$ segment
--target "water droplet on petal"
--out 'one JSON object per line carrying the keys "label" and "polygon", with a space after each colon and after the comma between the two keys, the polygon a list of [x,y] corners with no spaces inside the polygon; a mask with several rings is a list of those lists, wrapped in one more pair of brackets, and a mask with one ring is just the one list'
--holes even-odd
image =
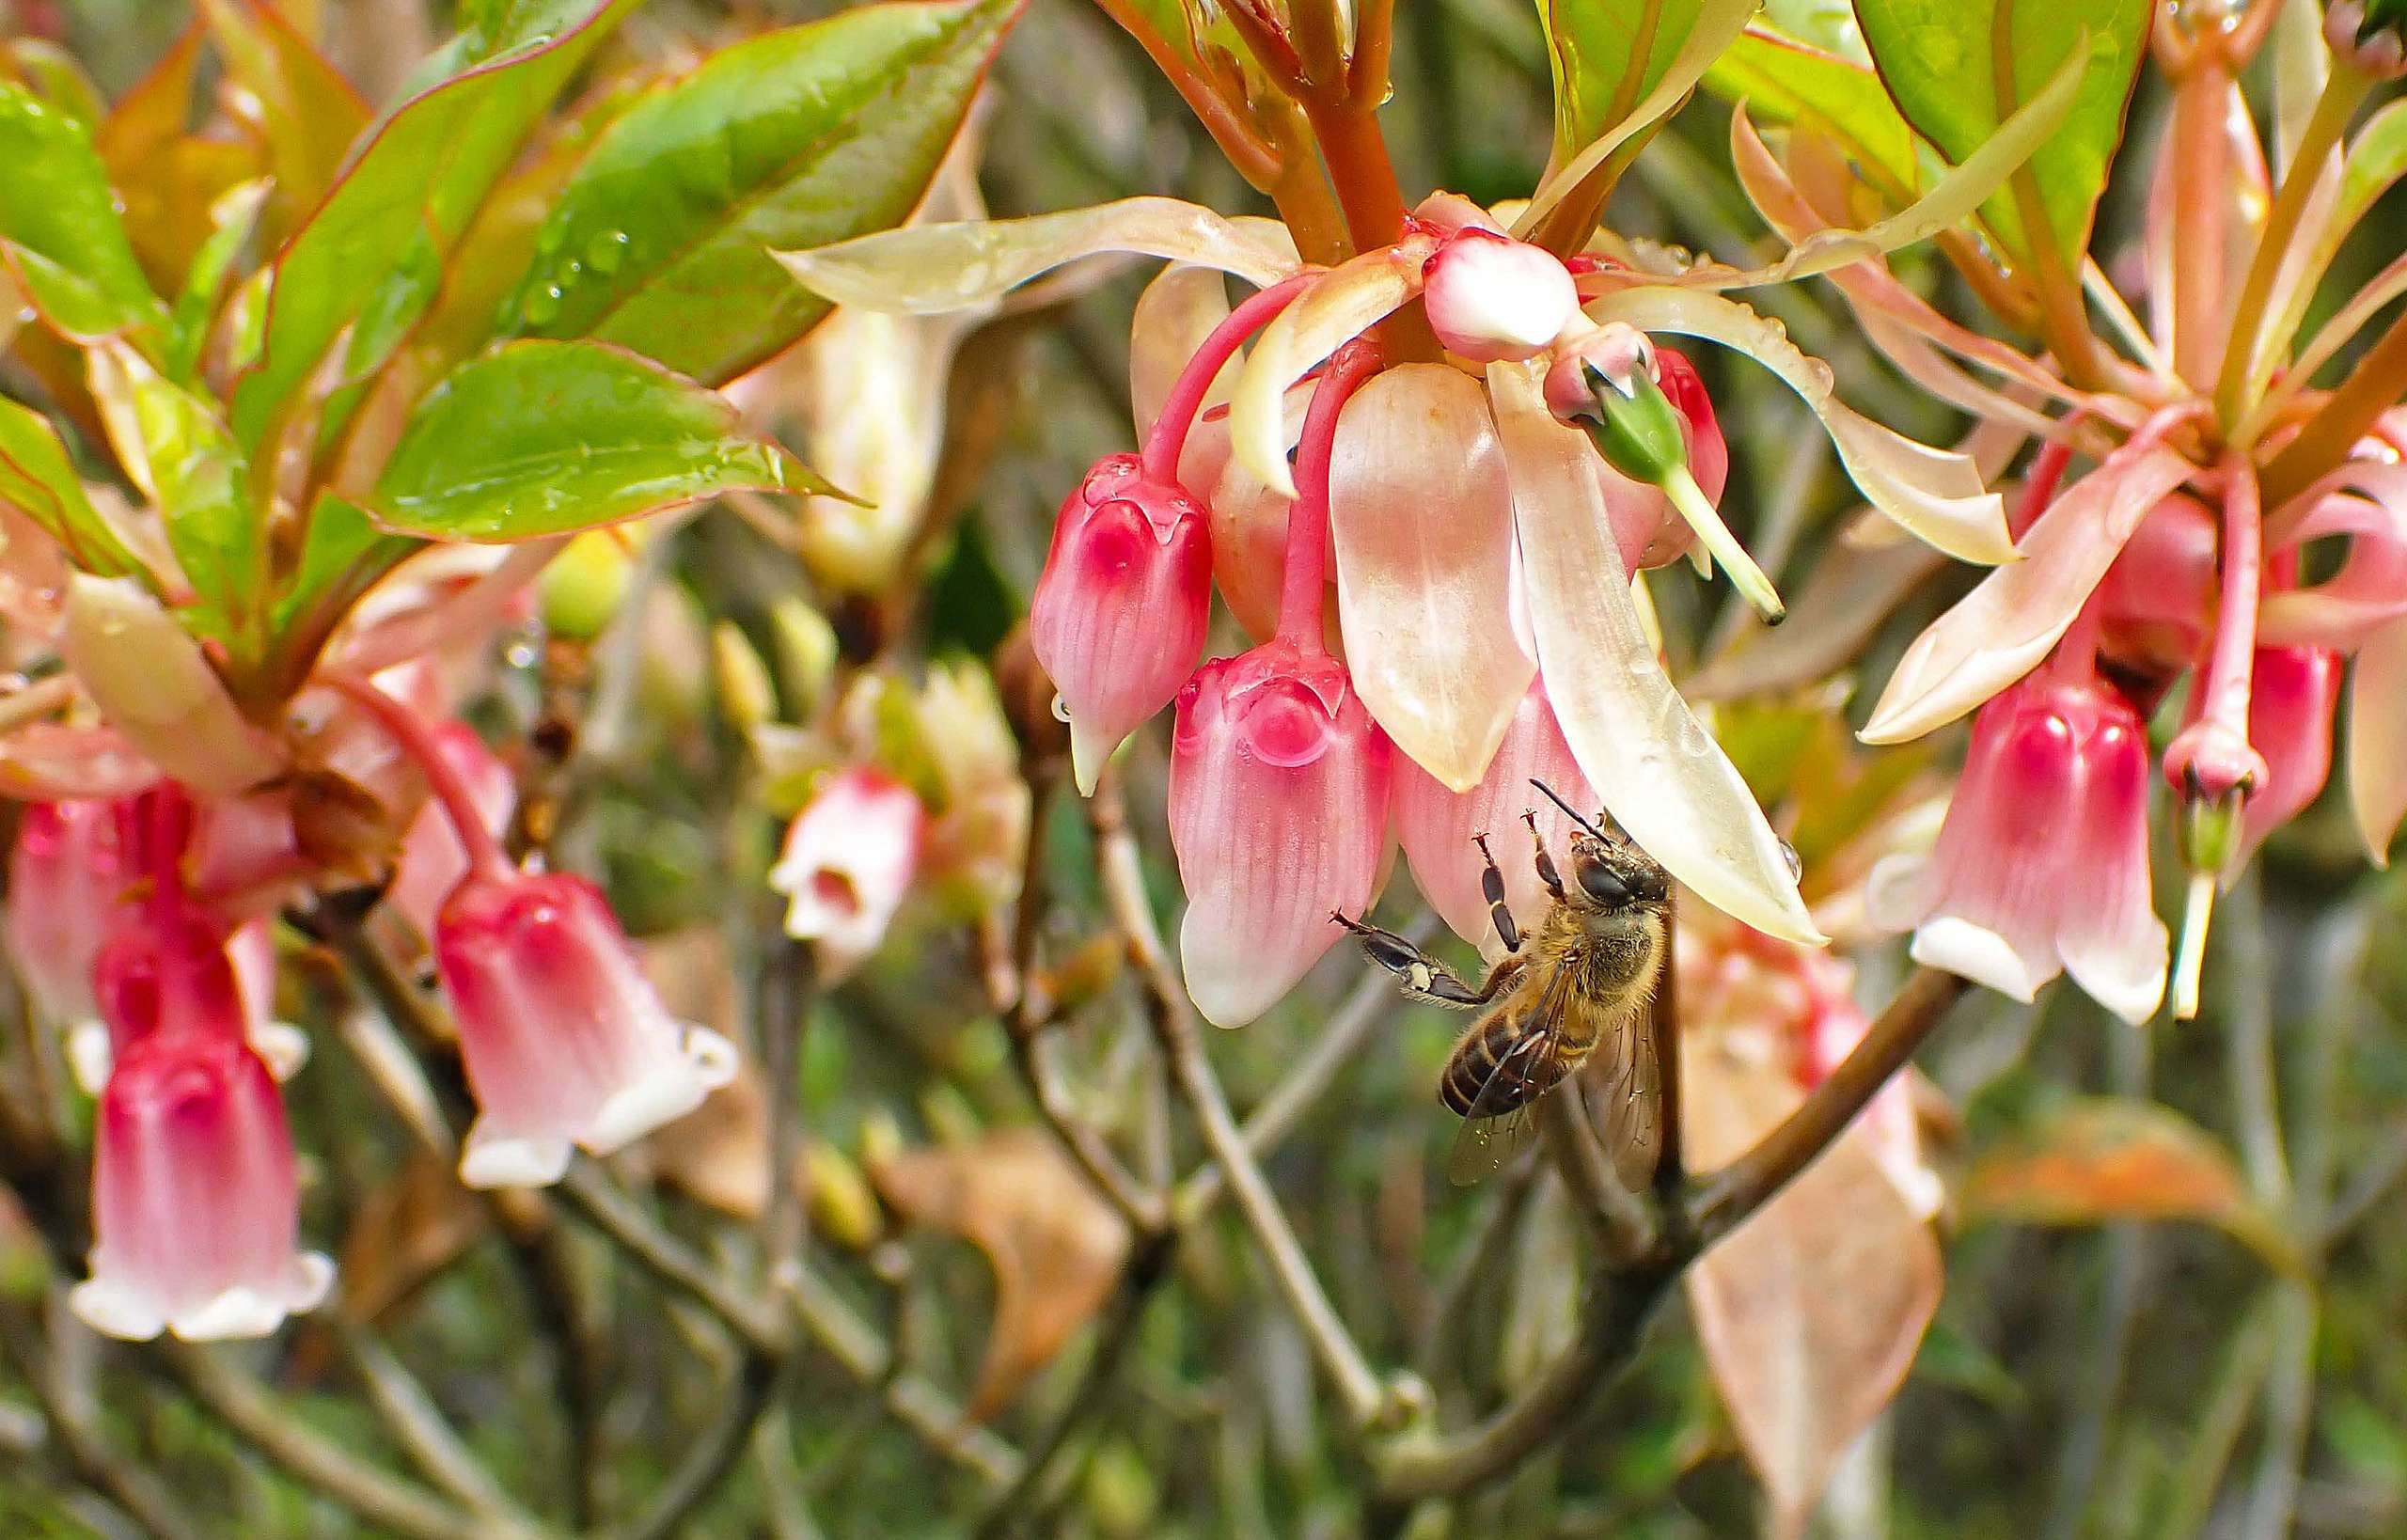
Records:
{"label": "water droplet on petal", "polygon": [[1792,881],[1801,880],[1802,875],[1802,861],[1796,848],[1784,839],[1779,843],[1785,865]]}
{"label": "water droplet on petal", "polygon": [[1065,724],[1072,720],[1066,703],[1058,693],[1052,698],[1050,709],[1055,719]]}

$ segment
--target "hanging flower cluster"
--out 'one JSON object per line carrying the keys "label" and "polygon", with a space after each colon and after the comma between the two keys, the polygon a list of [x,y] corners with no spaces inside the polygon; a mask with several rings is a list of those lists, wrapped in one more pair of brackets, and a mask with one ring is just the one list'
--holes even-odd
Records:
{"label": "hanging flower cluster", "polygon": [[[1375,899],[1392,833],[1426,894],[1465,938],[1492,943],[1471,835],[1508,828],[1531,806],[1533,775],[1602,805],[1698,895],[1771,934],[1818,942],[1782,845],[1718,744],[1664,676],[1634,574],[1685,557],[1724,572],[1756,612],[1776,622],[1783,602],[1717,511],[1729,456],[1696,369],[1650,333],[1684,332],[1748,353],[1801,392],[1872,503],[1939,549],[1984,562],[2010,552],[2003,508],[1968,458],[1905,440],[1834,400],[1828,372],[1749,308],[1596,254],[1563,259],[1522,237],[1578,180],[1575,164],[1511,227],[1463,198],[1438,194],[1407,217],[1395,242],[1325,269],[1298,262],[1284,228],[1152,197],[1019,221],[917,227],[780,258],[804,284],[843,305],[925,315],[982,306],[1051,267],[1106,251],[1172,259],[1138,305],[1132,331],[1132,387],[1141,449],[1101,460],[1064,498],[1031,609],[1031,639],[1068,718],[1081,791],[1135,727],[1174,703],[1169,819],[1189,902],[1182,936],[1188,988],[1206,1017],[1228,1026],[1252,1019],[1286,992],[1342,933],[1328,918]],[[1257,647],[1199,666],[1215,590]],[[2069,101],[2066,84],[2005,134],[2025,153]],[[1879,250],[1935,228],[1920,208],[1845,247]],[[1770,281],[1837,260],[1838,246],[1801,249],[1749,281]],[[2004,172],[1993,163],[1952,176],[1934,198],[1976,197]],[[1633,118],[1629,133],[1694,82],[1675,72]],[[1534,906],[1528,860],[1503,861],[1515,902]],[[1222,272],[1259,286],[1231,309]],[[1535,826],[1559,841],[1568,823],[1549,809]]]}

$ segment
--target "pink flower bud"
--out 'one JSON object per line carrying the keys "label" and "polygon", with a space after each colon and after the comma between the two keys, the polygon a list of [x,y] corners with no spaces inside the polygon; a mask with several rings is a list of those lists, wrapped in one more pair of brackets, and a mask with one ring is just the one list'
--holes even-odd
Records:
{"label": "pink flower bud", "polygon": [[296,1249],[298,1188],[294,1156],[278,1092],[267,1066],[238,1034],[177,1028],[138,1036],[121,1054],[99,1103],[95,1128],[91,1275],[69,1295],[74,1312],[97,1330],[128,1340],[147,1340],[165,1329],[185,1340],[259,1337],[275,1330],[288,1314],[310,1311],[325,1296],[335,1270],[326,1256]]}
{"label": "pink flower bud", "polygon": [[2334,718],[2343,675],[2338,653],[2312,648],[2259,648],[2255,655],[2250,703],[2249,740],[2261,748],[2268,769],[2267,778],[2244,800],[2242,844],[2234,871],[2273,830],[2290,821],[2317,798],[2329,776],[2334,746]]}
{"label": "pink flower bud", "polygon": [[1180,932],[1186,982],[1200,1013],[1219,1026],[1235,1027],[1254,1019],[1288,991],[1343,933],[1329,919],[1332,909],[1358,916],[1373,901],[1386,843],[1390,747],[1358,697],[1342,663],[1275,640],[1239,656],[1207,662],[1179,693],[1168,800],[1170,828],[1189,905]]}
{"label": "pink flower bud", "polygon": [[1062,505],[1049,554],[1030,605],[1030,638],[1036,656],[1061,695],[1071,726],[1074,773],[1081,793],[1091,793],[1101,766],[1129,732],[1171,701],[1202,649],[1208,617],[1211,567],[1208,516],[1202,504],[1175,484],[1147,478],[1136,454],[1118,454],[1099,462]]}
{"label": "pink flower bud", "polygon": [[441,982],[454,1008],[469,1085],[481,1111],[462,1153],[461,1180],[476,1187],[546,1186],[565,1173],[574,1145],[606,1155],[692,1108],[736,1072],[735,1049],[715,1031],[672,1018],[661,1003],[598,888],[573,874],[504,872],[472,875],[454,889],[435,921],[434,952]]}
{"label": "pink flower bud", "polygon": [[2187,495],[2176,495],[2158,504],[2141,522],[2096,589],[2102,652],[2142,678],[2170,680],[2197,658],[2213,625],[2218,589],[2216,520],[2205,506]]}
{"label": "pink flower bud", "polygon": [[792,938],[814,942],[823,976],[832,981],[849,973],[880,944],[913,879],[921,850],[927,817],[918,797],[903,784],[879,771],[854,767],[826,778],[790,825],[779,860],[768,875],[771,888],[790,899],[784,929]]}
{"label": "pink flower bud", "polygon": [[[470,858],[439,798],[430,796],[418,809],[404,833],[393,880],[385,900],[423,935],[433,935],[436,918],[445,900],[469,872]],[[509,770],[465,722],[445,721],[431,733],[436,751],[456,770],[477,806],[482,824],[497,839],[506,833],[516,808],[516,789]]]}
{"label": "pink flower bud", "polygon": [[1536,872],[1531,836],[1521,817],[1531,811],[1560,870],[1567,871],[1571,819],[1530,784],[1540,779],[1576,807],[1594,809],[1600,802],[1573,758],[1539,680],[1532,682],[1480,782],[1468,793],[1454,794],[1405,755],[1393,756],[1392,804],[1395,831],[1424,898],[1459,936],[1487,950],[1499,944],[1482,886],[1485,865],[1473,836],[1486,834],[1503,876],[1508,907],[1525,930],[1538,922],[1549,902]]}
{"label": "pink flower bud", "polygon": [[2061,969],[2108,1009],[2135,1025],[2155,1013],[2166,986],[2167,934],[2152,907],[2147,843],[2147,745],[2144,724],[2123,696],[2093,676],[2080,678],[2043,668],[1984,705],[1975,720],[1969,755],[1931,859],[1920,866],[1893,856],[1875,872],[1869,902],[1877,921],[1913,932],[1912,957],[2027,1001]]}
{"label": "pink flower bud", "polygon": [[1424,301],[1431,328],[1448,351],[1477,363],[1526,360],[1545,349],[1579,313],[1580,303],[1571,275],[1558,258],[1542,248],[1474,226],[1462,228],[1424,264]]}
{"label": "pink flower bud", "polygon": [[72,1028],[97,1016],[92,974],[94,963],[125,908],[124,898],[135,875],[120,841],[119,818],[128,802],[75,801],[30,804],[24,809],[9,860],[8,900],[1,922],[9,957],[43,1017],[58,1027]]}

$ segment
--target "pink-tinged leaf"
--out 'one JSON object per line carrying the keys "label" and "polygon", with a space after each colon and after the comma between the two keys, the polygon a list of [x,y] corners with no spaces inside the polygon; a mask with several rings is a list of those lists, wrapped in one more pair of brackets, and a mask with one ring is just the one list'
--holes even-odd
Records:
{"label": "pink-tinged leaf", "polygon": [[1963,560],[1990,563],[2011,559],[2002,499],[1984,489],[1977,468],[1964,455],[1922,445],[1856,413],[1838,400],[1829,366],[1803,354],[1788,339],[1785,328],[1745,306],[1715,295],[1665,287],[1645,287],[1608,294],[1588,308],[1598,322],[1620,320],[1647,332],[1667,331],[1703,338],[1745,354],[1784,380],[1819,417],[1847,470],[1869,501],[1919,539]]}
{"label": "pink-tinged leaf", "polygon": [[1345,342],[1365,331],[1408,301],[1418,290],[1422,269],[1433,247],[1424,237],[1365,253],[1337,267],[1316,282],[1266,327],[1249,355],[1229,401],[1229,430],[1233,457],[1273,491],[1290,498],[1296,494],[1281,433],[1281,404],[1288,388]]}
{"label": "pink-tinged leaf", "polygon": [[2387,866],[2389,847],[2407,810],[2407,621],[2396,621],[2368,636],[2356,652],[2350,697],[2348,747],[2349,795],[2357,826],[2376,864]]}
{"label": "pink-tinged leaf", "polygon": [[1478,784],[1536,669],[1516,642],[1510,625],[1514,528],[1511,489],[1478,382],[1443,364],[1408,364],[1376,376],[1350,399],[1341,417],[1330,475],[1329,510],[1336,552],[1340,619],[1354,681],[1372,715],[1397,746],[1453,791]]}
{"label": "pink-tinged leaf", "polygon": [[1298,271],[1292,240],[1275,220],[1224,217],[1207,209],[1166,197],[1135,197],[1089,208],[1014,220],[938,223],[881,232],[810,250],[773,253],[802,284],[838,304],[926,315],[993,302],[1020,284],[1072,260],[1111,254],[1151,256],[1232,273],[1262,287]]}
{"label": "pink-tinged leaf", "polygon": [[[1939,1302],[1944,1276],[1937,1239],[1883,1169],[1860,1122],[1754,1217],[1704,1256],[1688,1274],[1687,1284],[1701,1345],[1748,1458],[1763,1481],[1770,1511],[1768,1534],[1801,1536],[1841,1457],[1896,1394]],[[1795,1105],[1799,1092],[1782,1068],[1691,1047],[1683,1056],[1684,1108],[1692,1109],[1691,1162],[1707,1169],[1743,1149]]]}
{"label": "pink-tinged leaf", "polygon": [[2254,1202],[2231,1155],[2216,1139],[2171,1108],[2150,1102],[2091,1096],[2058,1107],[2019,1136],[1979,1155],[1963,1185],[1965,1218],[2042,1225],[2084,1225],[2123,1220],[2189,1220],[2214,1225],[2247,1245],[2276,1269],[2293,1271],[2300,1265],[2295,1243],[2285,1234],[2281,1221]]}
{"label": "pink-tinged leaf", "polygon": [[198,645],[136,580],[77,575],[71,581],[60,642],[62,656],[126,742],[179,779],[206,794],[230,794],[275,776],[286,766],[277,747],[244,717]]}
{"label": "pink-tinged leaf", "polygon": [[2260,603],[2258,639],[2262,647],[2305,646],[2348,650],[2357,647],[2367,636],[2407,613],[2407,465],[2351,461],[2303,497],[2292,499],[2274,522],[2275,545],[2296,547],[2320,539],[2347,535],[2348,552],[2338,570],[2318,584],[2269,592]]}
{"label": "pink-tinged leaf", "polygon": [[2022,540],[2022,561],[1998,568],[1916,638],[1902,658],[1861,735],[1868,743],[1895,743],[1919,736],[1971,711],[2037,666],[2064,633],[2144,516],[2193,474],[2187,461],[2151,441],[2132,453],[2129,445],[2062,495]]}
{"label": "pink-tinged leaf", "polygon": [[1591,464],[1596,454],[1583,433],[1555,421],[1545,404],[1540,375],[1527,366],[1498,364],[1487,369],[1497,432],[1510,478],[1529,616],[1556,715],[1575,756],[1614,817],[1654,857],[1707,903],[1769,934],[1812,945],[1823,942],[1799,895],[1780,841],[1727,756],[1671,684],[1641,621]]}
{"label": "pink-tinged leaf", "polygon": [[2315,333],[2296,360],[2234,432],[2240,433],[2259,432],[2274,421],[2305,388],[2377,315],[2407,291],[2407,256],[2400,256],[2366,281]]}

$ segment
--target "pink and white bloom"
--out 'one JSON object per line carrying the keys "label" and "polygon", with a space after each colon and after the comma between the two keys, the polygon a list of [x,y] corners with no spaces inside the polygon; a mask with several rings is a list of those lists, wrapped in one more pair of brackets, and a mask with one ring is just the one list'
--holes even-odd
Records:
{"label": "pink and white bloom", "polygon": [[2301,813],[2320,794],[2329,775],[2333,758],[2335,718],[2343,674],[2340,655],[2324,648],[2258,648],[2254,657],[2248,739],[2263,755],[2269,771],[2265,781],[2244,801],[2241,850],[2230,870],[2234,875],[2272,831]]}
{"label": "pink and white bloom", "polygon": [[463,1058],[480,1113],[466,1140],[460,1167],[462,1182],[476,1187],[546,1186],[565,1173],[574,1147],[606,1155],[700,1105],[708,1092],[732,1080],[737,1066],[734,1046],[715,1031],[672,1018],[660,1001],[599,889],[574,874],[480,871],[459,885],[438,913],[433,940],[438,974],[456,1014]]}
{"label": "pink and white bloom", "polygon": [[1208,513],[1177,484],[1150,476],[1137,455],[1122,453],[1099,462],[1062,503],[1045,568],[1030,603],[1030,634],[1034,652],[1058,690],[1071,727],[1073,771],[1081,793],[1091,793],[1103,764],[1128,733],[1169,703],[1203,650],[1209,611],[1211,559]]}
{"label": "pink and white bloom", "polygon": [[1475,363],[1526,360],[1543,351],[1580,316],[1580,300],[1570,273],[1553,253],[1491,229],[1468,225],[1440,246],[1423,267],[1424,297],[1430,327],[1448,351]]}
{"label": "pink and white bloom", "polygon": [[[227,931],[219,921],[188,904],[172,901],[144,908],[130,908],[92,971],[107,1009],[69,1029],[64,1052],[71,1076],[87,1094],[101,1095],[110,1077],[117,1054],[134,1038],[158,1028],[165,1001],[180,1001],[181,1012],[204,1017],[213,1029],[222,1025],[213,967],[204,952],[213,942],[230,968],[239,1032],[280,1082],[291,1078],[307,1061],[311,1043],[302,1028],[275,1018],[276,962],[272,922],[254,919]],[[181,971],[183,983],[163,988],[163,977]]]}
{"label": "pink and white bloom", "polygon": [[295,1160],[275,1076],[246,1039],[240,988],[218,930],[196,911],[168,903],[105,950],[96,972],[100,1005],[119,1045],[95,1116],[91,1277],[70,1292],[70,1305],[88,1325],[109,1335],[142,1341],[166,1330],[187,1340],[261,1336],[323,1299],[334,1275],[328,1258],[296,1249],[298,1189]]}
{"label": "pink and white bloom", "polygon": [[1275,639],[1249,652],[1207,663],[1179,693],[1168,797],[1169,827],[1189,904],[1180,931],[1186,982],[1199,1012],[1219,1027],[1239,1027],[1260,1015],[1298,982],[1342,933],[1330,912],[1361,913],[1373,901],[1386,845],[1390,749],[1338,660]]}
{"label": "pink and white bloom", "polygon": [[[469,871],[471,860],[440,798],[430,796],[416,813],[403,835],[394,878],[384,899],[423,935],[432,935],[440,906]],[[505,834],[517,807],[516,787],[509,770],[469,725],[449,719],[431,730],[433,744],[467,789],[484,827],[497,840]]]}
{"label": "pink and white bloom", "polygon": [[43,1018],[69,1029],[98,1019],[91,969],[100,952],[127,909],[126,894],[135,875],[120,837],[120,816],[126,801],[70,801],[26,805],[9,857],[8,901],[0,924],[9,957]]}
{"label": "pink and white bloom", "polygon": [[769,874],[769,887],[790,900],[784,927],[790,937],[813,943],[823,979],[835,980],[847,975],[882,942],[915,877],[926,832],[927,817],[919,797],[900,782],[877,770],[855,767],[826,778],[790,825],[779,859]]}
{"label": "pink and white bloom", "polygon": [[2145,727],[2129,701],[2084,666],[2040,669],[1985,704],[1975,720],[1968,758],[1931,857],[1890,857],[1874,872],[1868,904],[1876,923],[1913,931],[1911,956],[2026,1001],[2061,970],[2112,1012],[2135,1025],[2152,1016],[2165,993],[2168,933],[2151,906],[2147,841],[2148,757]]}
{"label": "pink and white bloom", "polygon": [[1508,907],[1525,929],[1538,921],[1549,902],[1537,874],[1530,832],[1521,818],[1534,811],[1536,828],[1561,870],[1566,870],[1573,825],[1568,815],[1535,791],[1530,782],[1541,780],[1576,807],[1595,809],[1599,801],[1574,760],[1540,681],[1532,681],[1483,778],[1468,793],[1452,792],[1406,756],[1394,755],[1391,801],[1394,830],[1424,898],[1456,934],[1487,952],[1501,945],[1482,888],[1484,862],[1473,837],[1486,834],[1503,876]]}

